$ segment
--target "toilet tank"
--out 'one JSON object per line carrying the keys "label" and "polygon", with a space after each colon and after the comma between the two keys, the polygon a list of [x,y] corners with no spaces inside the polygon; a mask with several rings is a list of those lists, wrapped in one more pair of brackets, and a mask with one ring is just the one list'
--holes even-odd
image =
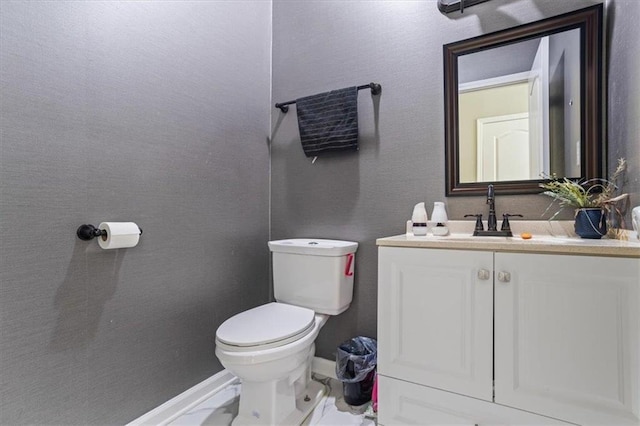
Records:
{"label": "toilet tank", "polygon": [[310,308],[317,313],[336,315],[346,310],[352,301],[355,260],[354,254],[358,246],[358,242],[318,239],[288,239],[268,242],[272,255],[274,298],[279,302]]}

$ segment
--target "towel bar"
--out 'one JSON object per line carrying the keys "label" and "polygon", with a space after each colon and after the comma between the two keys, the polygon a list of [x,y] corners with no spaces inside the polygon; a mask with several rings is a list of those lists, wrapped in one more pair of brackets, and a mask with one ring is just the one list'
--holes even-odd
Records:
{"label": "towel bar", "polygon": [[[379,95],[381,92],[381,85],[373,82],[365,85],[357,86],[357,90],[367,89],[371,89],[372,95]],[[275,103],[275,107],[280,109],[283,113],[287,113],[289,108],[288,106],[297,102],[293,100],[287,102],[279,103]]]}

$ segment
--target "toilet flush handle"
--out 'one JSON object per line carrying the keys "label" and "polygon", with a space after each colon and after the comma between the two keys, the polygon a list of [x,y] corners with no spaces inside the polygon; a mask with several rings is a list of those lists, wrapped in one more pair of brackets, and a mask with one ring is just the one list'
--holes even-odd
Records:
{"label": "toilet flush handle", "polygon": [[353,253],[349,253],[348,255],[347,253],[347,261],[345,269],[345,276],[353,276],[354,272],[353,273],[352,267],[353,263],[354,255]]}

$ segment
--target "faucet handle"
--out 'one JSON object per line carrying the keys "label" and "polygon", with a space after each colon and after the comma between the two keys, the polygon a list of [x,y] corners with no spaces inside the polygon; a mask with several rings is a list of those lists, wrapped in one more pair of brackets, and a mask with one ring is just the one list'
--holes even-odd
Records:
{"label": "faucet handle", "polygon": [[504,214],[503,215],[503,219],[501,227],[501,231],[508,231],[512,230],[510,228],[509,217],[523,217],[523,215],[519,214],[512,214],[506,213]]}
{"label": "faucet handle", "polygon": [[466,217],[475,217],[476,219],[475,227],[475,231],[483,231],[484,229],[483,223],[482,220],[482,214],[467,214],[463,216]]}

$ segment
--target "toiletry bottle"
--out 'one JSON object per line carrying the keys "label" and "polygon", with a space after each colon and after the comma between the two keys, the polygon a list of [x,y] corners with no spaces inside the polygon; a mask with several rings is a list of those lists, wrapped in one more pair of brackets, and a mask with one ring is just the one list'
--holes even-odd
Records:
{"label": "toiletry bottle", "polygon": [[420,202],[414,206],[412,217],[413,229],[413,234],[416,236],[426,236],[427,232],[427,214],[424,202]]}
{"label": "toiletry bottle", "polygon": [[446,225],[448,219],[445,207],[444,202],[435,202],[431,217],[432,221],[436,223],[432,230],[434,236],[445,236],[449,233],[448,228]]}
{"label": "toiletry bottle", "polygon": [[413,235],[413,224],[411,220],[407,220],[406,225],[406,231],[405,231],[407,235]]}

